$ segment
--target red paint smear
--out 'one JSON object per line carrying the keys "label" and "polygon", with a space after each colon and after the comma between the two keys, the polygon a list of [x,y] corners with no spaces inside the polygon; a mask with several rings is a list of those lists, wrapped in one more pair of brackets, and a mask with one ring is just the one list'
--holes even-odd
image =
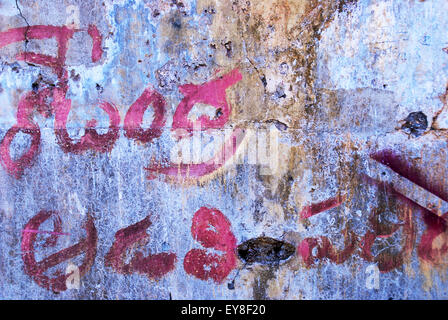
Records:
{"label": "red paint smear", "polygon": [[146,244],[149,240],[149,236],[146,232],[146,230],[151,224],[150,218],[149,216],[137,223],[120,230],[115,234],[115,240],[105,258],[105,265],[112,268],[116,272],[122,274],[129,274],[134,273],[143,274],[152,279],[159,279],[174,269],[175,263],[177,259],[174,253],[149,254],[146,258],[141,252],[137,252],[132,258],[130,262],[126,265],[125,260],[128,249]]}
{"label": "red paint smear", "polygon": [[59,26],[43,25],[36,25],[28,27],[13,28],[6,31],[0,32],[0,48],[8,45],[14,43],[24,41],[27,39],[41,39],[55,38],[59,43],[68,41],[68,40],[74,32],[74,30],[64,26],[60,27]]}
{"label": "red paint smear", "polygon": [[418,256],[422,259],[436,265],[441,261],[442,257],[448,253],[448,243],[446,242],[439,248],[433,248],[433,243],[436,238],[440,235],[447,232],[447,223],[445,219],[448,218],[448,213],[444,213],[443,218],[435,215],[431,212],[425,211],[423,213],[423,220],[427,227],[427,229],[421,238],[420,243],[417,249]]}
{"label": "red paint smear", "polygon": [[205,115],[200,116],[198,120],[202,131],[211,128],[223,128],[224,124],[227,122],[231,112],[231,108],[226,99],[226,89],[243,79],[238,69],[234,69],[222,77],[210,81],[201,85],[187,84],[179,87],[179,89],[184,96],[184,98],[179,104],[173,117],[173,121],[172,130],[184,129],[191,133],[193,129],[194,125],[192,121],[188,119],[188,115],[193,107],[197,103],[201,103],[213,106],[217,109],[221,109],[221,116],[216,119],[211,119]]}
{"label": "red paint smear", "polygon": [[100,60],[102,56],[103,52],[102,47],[102,37],[97,27],[96,26],[91,24],[88,28],[88,33],[92,39],[93,43],[92,48],[92,54],[91,56],[92,62],[96,62]]}
{"label": "red paint smear", "polygon": [[[17,124],[10,128],[0,143],[0,159],[2,165],[8,173],[19,179],[23,174],[25,169],[31,166],[39,151],[40,141],[40,129],[33,119],[33,113],[35,109],[47,118],[53,114],[53,104],[46,102],[52,93],[57,98],[54,105],[61,108],[63,113],[66,112],[67,117],[70,109],[70,100],[64,99],[68,90],[67,83],[67,72],[64,68],[68,43],[76,30],[64,26],[60,27],[52,26],[37,25],[28,27],[14,28],[0,33],[0,48],[13,43],[30,39],[42,39],[55,38],[58,45],[58,53],[56,57],[30,52],[19,53],[16,60],[22,60],[34,64],[49,67],[54,70],[62,84],[59,89],[45,88],[36,92],[28,92],[19,102],[17,116]],[[113,143],[118,137],[119,115],[117,120],[118,111],[108,104],[100,105],[111,117],[111,128],[107,134],[99,135],[89,126],[84,137],[79,144],[73,144],[66,131],[64,125],[61,133],[57,130],[57,137],[64,150],[73,150],[80,153],[86,149],[91,148],[102,152],[110,150]],[[18,160],[12,160],[10,153],[10,145],[15,136],[19,131],[28,134],[32,137],[31,147]],[[96,61],[102,56],[101,37],[96,26],[90,25],[88,32],[93,39],[92,60]],[[65,124],[66,120],[62,119],[62,124]],[[58,114],[61,115],[61,109]]]}
{"label": "red paint smear", "polygon": [[43,233],[53,235],[59,236],[64,235],[70,235],[69,233],[65,233],[55,232],[39,230],[31,230],[25,229],[21,232],[23,232],[27,233],[25,232],[38,233]]}
{"label": "red paint smear", "polygon": [[361,251],[360,256],[364,259],[370,262],[374,261],[374,257],[371,251],[371,248],[375,240],[375,239],[379,236],[374,233],[375,232],[367,231],[363,238],[362,238],[360,247]]}
{"label": "red paint smear", "polygon": [[362,239],[361,250],[360,254],[362,258],[370,262],[376,262],[380,271],[386,273],[391,271],[401,266],[404,262],[406,257],[409,257],[412,253],[416,236],[416,230],[412,220],[412,216],[408,216],[404,224],[394,224],[392,228],[397,229],[403,226],[403,233],[405,237],[403,246],[401,251],[394,254],[383,251],[374,257],[371,251],[374,241],[378,238],[386,238],[392,236],[392,234],[380,235],[375,232],[368,231]]}
{"label": "red paint smear", "polygon": [[236,240],[231,230],[231,224],[225,216],[217,209],[210,209],[202,206],[194,215],[191,230],[193,238],[198,241],[206,248],[214,248],[223,252],[233,251],[236,247]]}
{"label": "red paint smear", "polygon": [[[374,185],[399,201],[398,213],[402,222],[395,224],[381,224],[377,216],[382,212],[375,210],[369,218],[371,230],[366,233],[362,238],[359,245],[361,250],[360,255],[362,258],[370,262],[376,262],[380,271],[386,273],[400,267],[412,253],[415,244],[417,231],[413,218],[415,211],[420,211],[427,228],[426,232],[422,235],[417,251],[419,258],[424,260],[433,264],[438,264],[448,252],[448,242],[443,243],[440,248],[433,248],[433,242],[440,235],[447,232],[448,224],[446,220],[448,217],[448,212],[440,217],[397,191],[389,184],[373,179],[363,174],[363,181],[370,185]],[[348,257],[352,255],[357,245],[358,241],[355,234],[351,233],[350,237],[346,236],[344,241],[345,245],[344,249],[340,251],[336,251],[327,237],[311,238],[304,239],[297,247],[297,251],[300,255],[308,267],[313,266],[317,260],[327,258],[336,263],[343,263]],[[402,248],[400,252],[392,254],[384,251],[375,256],[371,252],[373,244],[377,238],[389,238],[400,229],[401,227],[404,236]],[[316,255],[313,257],[312,250],[317,247]]]}
{"label": "red paint smear", "polygon": [[[39,151],[41,133],[39,127],[33,120],[33,113],[36,108],[43,116],[48,117],[51,115],[51,108],[46,101],[46,96],[50,93],[49,89],[44,89],[37,92],[31,91],[21,98],[18,105],[17,118],[17,124],[8,130],[0,143],[0,158],[2,165],[8,173],[18,179],[23,175],[25,169],[31,167],[33,162]],[[17,160],[13,160],[10,153],[10,146],[14,138],[19,132],[20,132],[30,135],[32,139],[30,148]]]}
{"label": "red paint smear", "polygon": [[[82,264],[79,268],[80,277],[84,276],[90,269],[93,264],[96,255],[97,237],[97,232],[90,214],[84,226],[86,231],[87,237],[82,239],[76,244],[51,255],[39,262],[35,261],[35,244],[37,233],[33,232],[23,232],[21,247],[23,260],[26,274],[32,277],[35,282],[40,286],[54,292],[66,291],[66,281],[69,275],[63,274],[59,271],[55,272],[54,277],[44,275],[45,271],[63,262],[71,259],[79,255],[84,254],[84,259]],[[24,230],[38,230],[41,224],[53,216],[57,216],[57,213],[53,211],[41,211],[32,218],[31,218],[24,228]],[[59,227],[53,231],[58,232]],[[50,236],[55,238],[55,235]]]}
{"label": "red paint smear", "polygon": [[302,219],[309,218],[317,214],[331,209],[339,206],[346,200],[346,196],[342,196],[338,196],[318,203],[312,204],[309,206],[304,207],[302,211],[300,212],[300,216]]}
{"label": "red paint smear", "polygon": [[29,92],[19,101],[17,113],[17,124],[26,127],[30,124],[34,124],[33,117],[36,109],[40,114],[46,118],[48,118],[53,115],[53,110],[51,105],[48,101],[52,93],[52,89],[48,88],[44,88],[36,92],[34,91]]}
{"label": "red paint smear", "polygon": [[54,89],[54,95],[53,106],[55,110],[55,134],[59,145],[65,153],[71,152],[77,154],[81,154],[90,149],[100,152],[110,152],[119,136],[119,130],[120,118],[119,113],[116,107],[108,102],[103,102],[98,106],[109,115],[109,128],[106,134],[98,134],[96,130],[93,128],[96,124],[96,120],[89,120],[85,129],[85,133],[81,138],[79,142],[75,142],[70,137],[67,131],[66,126],[68,117],[71,107],[71,100],[65,98],[66,92],[66,88],[61,89]]}
{"label": "red paint smear", "polygon": [[218,210],[202,207],[194,214],[191,230],[193,238],[201,243],[206,248],[213,248],[223,252],[222,256],[213,253],[209,253],[204,249],[193,249],[188,252],[184,259],[184,268],[186,272],[202,280],[212,279],[217,283],[222,283],[228,275],[236,266],[236,257],[235,253],[236,245],[236,239],[231,231],[231,225],[227,218]]}
{"label": "red paint smear", "polygon": [[[149,143],[155,138],[159,137],[162,133],[162,129],[165,124],[166,102],[162,95],[150,88],[147,88],[137,100],[132,104],[127,113],[124,120],[124,128],[126,137],[145,143]],[[141,125],[143,121],[143,117],[146,110],[152,103],[154,110],[154,118],[150,128],[146,130],[141,129]]]}
{"label": "red paint smear", "polygon": [[49,118],[52,114],[52,110],[51,106],[47,101],[48,96],[51,94],[51,90],[47,88],[35,92],[33,91],[27,93],[25,96],[20,99],[18,106],[16,118],[17,118],[17,125],[18,125],[24,128],[34,128],[38,125],[33,121],[34,111],[37,110],[43,117]]}
{"label": "red paint smear", "polygon": [[[322,260],[323,258],[327,258],[331,261],[336,264],[341,264],[345,262],[354,252],[357,246],[358,241],[356,236],[353,232],[349,233],[347,232],[344,238],[344,249],[338,250],[333,246],[331,242],[327,237],[323,236],[319,238],[306,238],[298,245],[297,250],[308,267],[315,265],[315,260]],[[317,252],[316,256],[312,256],[312,250],[317,246]]]}
{"label": "red paint smear", "polygon": [[[59,79],[65,78],[66,80],[67,74],[64,68],[68,46],[68,41],[72,38],[74,33],[81,30],[74,29],[64,26],[40,25],[35,25],[35,26],[15,28],[2,32],[0,32],[0,48],[13,43],[32,39],[42,39],[55,38],[58,44],[58,52],[57,57],[48,56],[31,52],[19,53],[16,60],[22,60],[29,63],[42,65],[52,68],[58,76]],[[102,37],[95,25],[89,25],[88,32],[93,41],[92,54],[92,61],[97,62],[101,57],[103,53],[101,45],[102,41]]]}
{"label": "red paint smear", "polygon": [[[394,189],[391,185],[363,175],[363,179],[367,184],[376,186],[380,190],[385,191],[399,202],[397,208],[399,217],[402,222],[397,224],[381,224],[378,218],[381,212],[375,209],[369,218],[372,231],[368,231],[362,239],[361,250],[361,257],[368,261],[372,261],[376,262],[380,271],[384,273],[389,272],[401,266],[405,261],[405,259],[410,257],[412,253],[415,244],[417,232],[413,217],[416,210],[423,212],[431,212],[412,200],[406,197]],[[392,254],[384,251],[374,257],[371,251],[372,246],[376,238],[386,238],[391,236],[402,227],[402,232],[404,236],[402,250],[396,254]],[[434,213],[429,214],[434,215]]]}
{"label": "red paint smear", "polygon": [[336,264],[342,264],[353,254],[357,247],[358,240],[356,236],[353,232],[347,233],[344,238],[344,249],[340,250],[335,249],[331,243],[328,238],[324,237],[323,242],[324,240],[324,246],[326,249],[325,256],[329,258],[333,262]]}
{"label": "red paint smear", "polygon": [[224,144],[219,152],[211,159],[205,162],[196,164],[189,164],[183,163],[179,164],[171,163],[165,166],[161,164],[152,164],[144,170],[149,171],[148,179],[152,179],[156,176],[152,173],[159,173],[170,176],[184,178],[188,177],[195,178],[200,178],[212,173],[225,165],[226,162],[233,156],[243,140],[244,136],[244,130],[237,128],[232,133],[228,140]]}
{"label": "red paint smear", "polygon": [[13,28],[6,31],[0,32],[0,48],[13,43],[21,41],[25,41],[25,33],[28,39],[46,39],[54,37],[62,39],[66,33],[73,30],[66,27],[62,27],[47,25],[33,25],[35,26],[25,27]]}
{"label": "red paint smear", "polygon": [[217,283],[222,283],[233,269],[236,264],[236,258],[231,258],[231,255],[225,254],[221,256],[212,253],[208,253],[204,250],[200,249],[191,249],[186,255],[184,259],[184,268],[187,273],[197,278],[205,281],[211,279]]}
{"label": "red paint smear", "polygon": [[[31,128],[23,128],[16,125],[9,129],[0,144],[0,155],[1,163],[5,170],[11,175],[18,179],[23,175],[25,169],[31,167],[35,158],[39,151],[40,141],[41,134],[38,126]],[[13,160],[10,153],[10,146],[14,138],[14,137],[20,132],[30,135],[32,139],[30,148],[17,160]]]}
{"label": "red paint smear", "polygon": [[398,154],[392,150],[383,150],[374,153],[370,155],[371,158],[389,167],[395,172],[421,187],[437,196],[445,201],[448,201],[448,191],[445,185],[439,185],[435,184],[419,170],[411,165],[404,157]]}
{"label": "red paint smear", "polygon": [[302,240],[298,246],[297,251],[300,255],[307,266],[310,266],[314,264],[314,259],[312,255],[312,252],[313,248],[317,246],[317,239],[315,238],[307,238],[303,240]]}
{"label": "red paint smear", "polygon": [[27,52],[25,53],[21,53],[16,56],[17,61],[18,60],[25,61],[31,64],[41,65],[47,67],[51,68],[54,70],[59,70],[58,72],[60,72],[60,67],[61,67],[60,62],[57,58],[52,57],[48,55],[32,53],[31,52]]}
{"label": "red paint smear", "polygon": [[35,25],[35,26],[16,28],[5,31],[0,33],[0,48],[15,42],[25,41],[25,33],[27,39],[42,39],[55,38],[58,44],[58,53],[57,57],[51,57],[44,55],[33,53],[20,53],[17,57],[18,60],[23,60],[30,63],[39,64],[50,67],[53,69],[60,79],[66,75],[64,68],[68,42],[73,35],[75,30],[64,26],[60,27],[46,25]]}

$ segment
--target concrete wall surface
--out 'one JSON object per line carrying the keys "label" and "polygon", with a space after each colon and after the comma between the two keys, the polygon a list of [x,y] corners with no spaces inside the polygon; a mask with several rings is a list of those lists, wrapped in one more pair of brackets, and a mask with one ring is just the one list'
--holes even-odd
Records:
{"label": "concrete wall surface", "polygon": [[448,0],[215,0],[0,0],[0,299],[448,299],[448,89]]}

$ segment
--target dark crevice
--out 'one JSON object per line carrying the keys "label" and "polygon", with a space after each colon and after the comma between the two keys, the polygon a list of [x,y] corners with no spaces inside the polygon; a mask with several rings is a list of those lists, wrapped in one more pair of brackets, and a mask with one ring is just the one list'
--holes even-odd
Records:
{"label": "dark crevice", "polygon": [[440,115],[444,110],[446,107],[445,103],[442,108],[436,112],[433,118],[431,123],[430,130],[436,131],[439,130],[445,130],[440,128],[436,125],[438,121],[438,119]]}
{"label": "dark crevice", "polygon": [[274,119],[270,119],[265,122],[270,123],[271,123],[275,125],[278,130],[283,131],[284,131],[288,129],[288,125],[278,120]]}
{"label": "dark crevice", "polygon": [[422,135],[426,130],[428,126],[428,122],[427,117],[423,112],[419,111],[420,112],[412,112],[404,119],[404,123],[401,128],[403,131],[413,136],[414,137],[418,137]]}
{"label": "dark crevice", "polygon": [[237,251],[238,255],[242,261],[249,264],[256,263],[267,265],[278,265],[281,261],[286,260],[295,253],[295,247],[291,244],[287,243],[283,241],[267,237],[260,237],[246,241],[238,246]]}
{"label": "dark crevice", "polygon": [[233,51],[232,47],[232,43],[233,42],[229,41],[225,43],[224,42],[224,46],[226,50],[226,56],[230,58],[232,55],[232,51]]}
{"label": "dark crevice", "polygon": [[264,90],[264,91],[265,96],[267,92],[266,91],[267,81],[265,76],[256,66],[249,57],[246,57],[249,62],[254,69],[258,75],[261,82],[262,82]]}
{"label": "dark crevice", "polygon": [[25,62],[26,60],[27,50],[27,46],[29,41],[28,38],[28,34],[30,27],[30,25],[27,20],[23,14],[21,9],[18,3],[18,0],[15,0],[16,7],[19,12],[20,17],[23,19],[27,26],[25,30],[24,36],[25,40],[24,48],[24,52]]}

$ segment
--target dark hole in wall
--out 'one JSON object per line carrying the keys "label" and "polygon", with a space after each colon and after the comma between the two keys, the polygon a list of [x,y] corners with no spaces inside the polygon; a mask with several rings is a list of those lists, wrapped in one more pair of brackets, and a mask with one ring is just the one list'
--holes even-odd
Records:
{"label": "dark hole in wall", "polygon": [[419,111],[420,112],[412,112],[404,119],[404,123],[401,128],[405,132],[415,137],[421,136],[424,133],[428,126],[428,122],[427,117],[423,112]]}
{"label": "dark hole in wall", "polygon": [[177,29],[181,29],[182,25],[182,23],[180,19],[178,18],[173,18],[171,21],[172,25]]}
{"label": "dark hole in wall", "polygon": [[218,108],[216,112],[215,118],[217,118],[221,117],[223,113],[222,114],[222,109],[220,108]]}
{"label": "dark hole in wall", "polygon": [[34,92],[35,90],[35,92],[39,89],[39,85],[42,80],[43,82],[43,78],[41,74],[40,73],[38,77],[32,84],[32,88]]}
{"label": "dark hole in wall", "polygon": [[273,123],[279,131],[284,131],[288,129],[288,125],[278,120],[274,119],[271,119],[266,121],[268,123]]}
{"label": "dark hole in wall", "polygon": [[248,240],[241,244],[237,248],[238,256],[246,263],[250,264],[254,263],[267,264],[265,265],[278,264],[281,260],[286,260],[295,253],[295,248],[292,244],[279,240],[267,237],[260,237]]}
{"label": "dark hole in wall", "polygon": [[100,93],[104,92],[103,91],[103,87],[99,84],[97,82],[96,86],[96,90]]}
{"label": "dark hole in wall", "polygon": [[260,77],[260,79],[262,82],[264,87],[266,88],[267,84],[267,81],[265,76],[263,75],[264,76]]}
{"label": "dark hole in wall", "polygon": [[229,41],[225,43],[224,42],[224,46],[227,52],[226,51],[226,56],[229,57],[231,57],[232,53],[232,43],[233,42]]}
{"label": "dark hole in wall", "polygon": [[204,13],[207,14],[215,14],[216,12],[214,8],[213,7],[209,7],[209,8],[204,9]]}
{"label": "dark hole in wall", "polygon": [[284,88],[280,87],[278,87],[274,95],[275,98],[278,99],[282,98],[286,98],[286,93],[284,92]]}

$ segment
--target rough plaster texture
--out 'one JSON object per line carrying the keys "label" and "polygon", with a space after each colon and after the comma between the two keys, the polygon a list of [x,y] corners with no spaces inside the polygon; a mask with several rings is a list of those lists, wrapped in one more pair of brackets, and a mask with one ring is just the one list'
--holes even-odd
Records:
{"label": "rough plaster texture", "polygon": [[[448,118],[446,88],[448,77],[448,21],[446,0],[268,0],[246,1],[237,0],[33,1],[0,0],[0,149],[2,166],[0,173],[0,298],[7,299],[444,299],[448,298],[447,175],[447,140]],[[233,147],[236,155],[221,165],[202,172],[167,174],[158,165],[153,173],[146,168],[166,162],[178,144],[195,145],[189,137],[177,140],[175,127],[183,115],[195,124],[194,119],[217,119],[217,123],[206,125],[200,144],[222,145],[224,133],[241,130]],[[147,88],[165,100],[164,123],[151,141],[136,141],[126,131],[126,114]],[[65,126],[73,144],[96,128],[99,135],[107,133],[111,119],[98,105],[108,102],[118,120],[109,144],[86,142],[85,149],[70,149],[58,133],[63,132],[60,119],[68,100],[72,102]],[[53,26],[76,30],[68,41],[64,60],[38,59],[31,53],[58,56],[57,30],[40,32],[34,26]],[[228,115],[217,85],[205,88],[195,101],[184,84],[200,85],[229,74],[233,70],[240,74],[224,91]],[[270,157],[266,163],[252,163],[248,154],[254,145],[249,133],[279,136],[266,146]],[[67,265],[82,266],[79,288],[65,288]],[[147,130],[158,115],[155,100],[142,117],[142,128]],[[70,256],[65,250],[87,237],[84,249]],[[29,261],[31,254],[38,262],[56,253],[49,268]],[[128,227],[132,240],[127,247],[117,231]],[[41,224],[29,224],[39,213],[54,212]],[[193,249],[202,250],[212,261],[200,260]],[[190,101],[194,108],[182,115],[182,104]],[[85,221],[93,223],[95,231],[86,231]],[[139,127],[131,121],[127,129]]]}

